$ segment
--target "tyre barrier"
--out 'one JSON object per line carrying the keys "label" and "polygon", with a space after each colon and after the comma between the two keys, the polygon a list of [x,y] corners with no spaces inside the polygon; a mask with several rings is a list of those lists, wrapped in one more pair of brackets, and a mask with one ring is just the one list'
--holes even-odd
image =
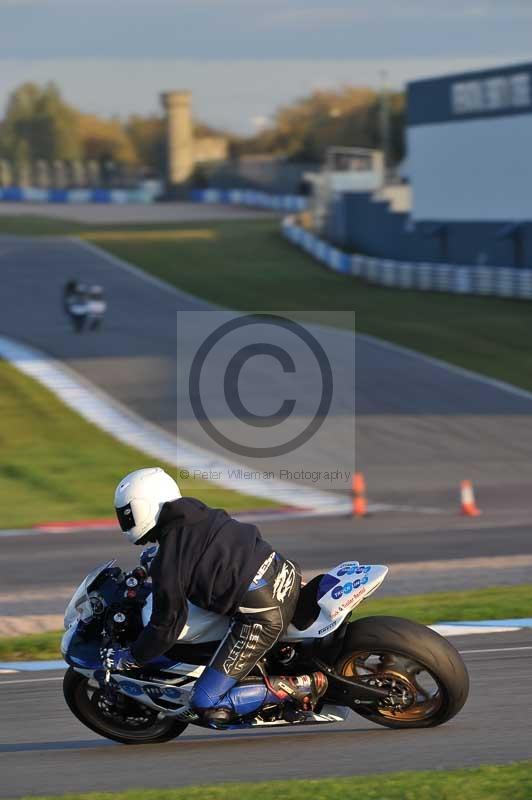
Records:
{"label": "tyre barrier", "polygon": [[437,263],[404,262],[361,255],[345,253],[297,224],[290,215],[282,221],[282,233],[286,239],[306,252],[333,271],[358,277],[370,283],[392,288],[453,293],[467,295],[495,296],[502,298],[531,300],[532,296],[532,270],[524,268],[477,266],[465,266]]}
{"label": "tyre barrier", "polygon": [[215,189],[198,189],[190,191],[189,200],[193,202],[216,204],[226,204],[265,209],[276,211],[299,212],[306,210],[308,206],[308,201],[306,197],[299,195],[278,195],[260,191],[232,189],[227,190]]}
{"label": "tyre barrier", "polygon": [[0,187],[0,202],[15,202],[79,204],[84,203],[118,204],[139,203],[146,204],[154,202],[155,196],[160,192],[149,189],[107,189],[103,188],[87,189],[42,189],[34,187],[13,187]]}

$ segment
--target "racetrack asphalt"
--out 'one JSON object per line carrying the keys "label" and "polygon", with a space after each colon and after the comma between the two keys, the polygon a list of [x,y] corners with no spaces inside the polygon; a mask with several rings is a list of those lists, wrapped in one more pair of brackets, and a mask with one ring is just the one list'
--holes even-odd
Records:
{"label": "racetrack asphalt", "polygon": [[239,219],[278,216],[273,212],[225,205],[176,202],[145,204],[114,204],[80,203],[71,204],[59,203],[19,203],[1,202],[0,207],[0,216],[32,216],[71,221],[87,224],[121,224],[125,225],[198,222],[216,220]]}
{"label": "racetrack asphalt", "polygon": [[[414,353],[398,350],[372,338],[356,336],[356,466],[366,474],[370,499],[379,502],[450,508],[456,503],[456,491],[461,478],[472,478],[482,501],[495,509],[529,509],[529,469],[532,446],[532,398],[441,366]],[[119,265],[100,252],[71,240],[0,237],[2,292],[0,296],[0,332],[36,346],[60,359],[141,415],[175,434],[176,430],[176,409],[186,393],[177,379],[176,310],[208,310],[205,302],[177,291],[166,289]],[[305,448],[303,462],[297,452],[285,456],[286,468],[353,470],[352,386],[348,380],[337,388],[338,400],[329,417],[326,433],[320,440],[319,433]],[[62,286],[73,275],[105,286],[110,309],[102,331],[96,335],[74,336],[60,306]],[[332,346],[337,368],[348,374],[354,353],[351,333],[320,329],[319,335]],[[179,422],[179,434],[200,446],[218,449],[188,413]],[[280,365],[266,358],[257,377],[254,399],[259,400],[265,385],[278,385]],[[259,459],[259,468],[268,468],[268,459]],[[255,467],[254,459],[240,459]],[[317,482],[321,489],[331,485]]]}
{"label": "racetrack asphalt", "polygon": [[471,679],[471,695],[462,712],[447,724],[431,730],[395,731],[376,726],[352,713],[344,723],[273,731],[213,732],[189,726],[179,739],[166,744],[141,747],[125,747],[98,737],[79,723],[65,705],[61,690],[61,673],[34,673],[29,677],[0,675],[0,700],[3,718],[0,733],[1,797],[10,798],[31,794],[124,790],[128,788],[169,787],[226,782],[360,775],[400,770],[443,769],[512,762],[532,757],[532,717],[523,707],[523,697],[528,696],[532,661],[532,632],[453,638],[466,661]]}
{"label": "racetrack asphalt", "polygon": [[[347,559],[395,565],[379,595],[524,581],[532,552],[532,538],[529,531],[531,426],[532,401],[363,337],[356,337],[357,465],[366,472],[371,500],[408,505],[404,510],[356,521],[338,518],[264,522],[260,526],[267,540],[312,572]],[[461,649],[483,651],[466,655],[472,679],[471,699],[461,714],[447,725],[431,731],[397,732],[377,727],[353,715],[342,725],[276,732],[213,733],[191,728],[177,742],[140,749],[109,744],[82,727],[68,711],[61,696],[59,673],[0,676],[1,719],[0,728],[1,796],[180,785],[229,781],[363,774],[403,769],[435,769],[512,761],[531,756],[532,722],[523,707],[523,691],[528,695],[532,634],[524,632],[452,639]],[[34,240],[0,236],[0,331],[65,360],[71,367],[146,418],[175,433],[177,393],[175,310],[207,308],[200,300],[149,283],[74,242],[56,239]],[[2,573],[1,613],[61,613],[72,588],[96,565],[117,554],[122,565],[132,565],[139,552],[122,544],[118,534],[99,532],[3,538],[0,554]],[[75,337],[62,313],[60,299],[63,284],[74,275],[105,286],[111,310],[100,335]],[[483,516],[472,520],[457,517],[457,484],[466,476],[474,480]],[[342,451],[315,452],[311,465],[329,463]],[[435,505],[441,513],[419,513],[419,506]],[[331,444],[343,437],[340,423]]]}
{"label": "racetrack asphalt", "polygon": [[[472,521],[450,516],[440,517],[406,513],[398,517],[391,514],[381,514],[361,520],[335,517],[263,522],[260,526],[263,536],[279,551],[296,560],[307,575],[332,567],[344,560],[356,559],[363,563],[389,564],[390,572],[379,591],[378,596],[478,588],[529,582],[532,565],[532,540],[528,521],[517,520],[511,525]],[[0,591],[0,634],[17,630],[24,630],[61,627],[61,616],[73,590],[87,573],[99,564],[116,557],[123,568],[131,568],[136,564],[140,551],[126,543],[118,530],[4,537],[0,551],[0,567],[3,576]],[[32,620],[30,629],[28,617],[39,617]]]}

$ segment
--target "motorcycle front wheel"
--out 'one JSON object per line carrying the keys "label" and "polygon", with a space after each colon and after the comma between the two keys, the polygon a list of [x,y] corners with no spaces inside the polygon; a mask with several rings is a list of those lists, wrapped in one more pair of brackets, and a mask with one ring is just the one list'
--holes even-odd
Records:
{"label": "motorcycle front wheel", "polygon": [[389,690],[390,699],[376,706],[353,705],[353,711],[378,724],[392,728],[422,728],[440,725],[454,717],[466,702],[469,689],[469,677],[461,656],[448,640],[423,625],[399,617],[375,616],[363,618],[349,624],[345,639],[343,652],[335,667],[339,675]]}
{"label": "motorcycle front wheel", "polygon": [[105,702],[104,693],[97,682],[77,672],[71,666],[66,672],[63,683],[63,691],[66,702],[73,714],[87,727],[102,736],[124,744],[144,744],[161,743],[173,739],[183,732],[187,725],[172,718],[163,715],[129,698],[119,695],[120,705],[112,706]]}

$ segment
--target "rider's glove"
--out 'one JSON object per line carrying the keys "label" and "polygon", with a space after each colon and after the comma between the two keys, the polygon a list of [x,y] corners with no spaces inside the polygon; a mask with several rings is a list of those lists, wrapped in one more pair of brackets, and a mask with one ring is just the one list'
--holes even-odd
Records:
{"label": "rider's glove", "polygon": [[120,671],[124,671],[139,667],[139,666],[133,657],[129,648],[116,648],[118,649],[108,648],[103,655],[104,666],[108,669]]}
{"label": "rider's glove", "polygon": [[149,575],[152,563],[154,559],[157,554],[159,548],[159,544],[152,544],[142,550],[140,557],[140,563],[146,570]]}

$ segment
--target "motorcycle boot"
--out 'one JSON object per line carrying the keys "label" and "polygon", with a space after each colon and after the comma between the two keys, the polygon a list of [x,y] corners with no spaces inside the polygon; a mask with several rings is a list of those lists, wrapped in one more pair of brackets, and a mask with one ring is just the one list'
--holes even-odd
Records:
{"label": "motorcycle boot", "polygon": [[267,680],[267,684],[270,691],[279,698],[280,702],[292,701],[293,704],[302,711],[312,711],[321,697],[325,694],[328,686],[328,681],[326,675],[322,672],[317,671],[313,673],[299,676],[269,676]]}
{"label": "motorcycle boot", "polygon": [[325,694],[327,687],[327,677],[321,672],[316,672],[308,675],[296,676],[264,676],[264,680],[259,680],[255,677],[246,678],[232,688],[224,697],[221,703],[210,707],[196,707],[196,711],[209,727],[224,728],[242,718],[257,714],[261,709],[285,706],[292,706],[299,711],[312,711],[319,699]]}

